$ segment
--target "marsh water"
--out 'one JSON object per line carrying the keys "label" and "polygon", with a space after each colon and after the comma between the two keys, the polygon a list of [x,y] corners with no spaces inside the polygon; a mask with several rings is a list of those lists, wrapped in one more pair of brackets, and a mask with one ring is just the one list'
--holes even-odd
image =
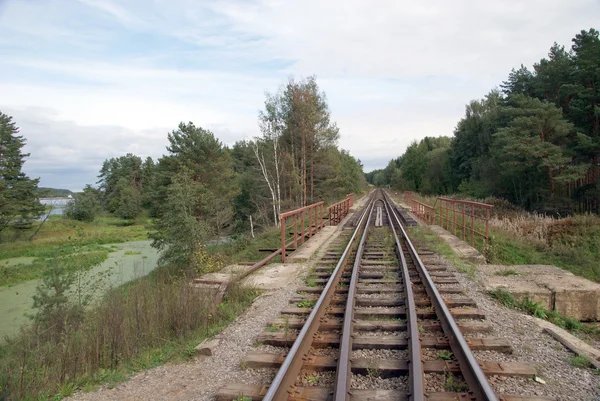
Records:
{"label": "marsh water", "polygon": [[[106,276],[104,282],[108,285],[117,286],[133,279],[147,274],[156,267],[159,256],[157,250],[150,246],[151,241],[146,240],[107,245],[119,249],[110,253],[105,261],[85,274],[88,280],[94,280],[100,276]],[[21,325],[28,321],[26,313],[31,313],[33,303],[32,299],[40,280],[34,280],[7,287],[0,287],[0,339],[6,335],[16,333]],[[27,263],[26,258],[15,258],[12,263]]]}
{"label": "marsh water", "polygon": [[44,220],[47,216],[52,215],[61,215],[64,213],[64,209],[68,203],[73,199],[67,198],[41,198],[40,203],[48,207],[47,211],[41,216],[39,220]]}

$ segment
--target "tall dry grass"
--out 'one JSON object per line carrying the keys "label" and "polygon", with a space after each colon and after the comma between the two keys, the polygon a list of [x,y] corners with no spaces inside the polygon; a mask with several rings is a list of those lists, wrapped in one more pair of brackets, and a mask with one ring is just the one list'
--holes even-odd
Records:
{"label": "tall dry grass", "polygon": [[594,236],[597,229],[600,225],[600,219],[597,215],[588,214],[578,215],[561,218],[535,213],[522,213],[516,216],[504,217],[496,216],[490,219],[489,225],[493,229],[500,230],[509,235],[528,240],[533,242],[550,246],[560,245],[576,247],[580,244],[579,238]]}
{"label": "tall dry grass", "polygon": [[83,311],[74,305],[54,311],[45,319],[40,319],[22,330],[20,334],[7,340],[0,348],[0,400],[45,399],[58,393],[63,395],[80,387],[87,381],[94,381],[96,373],[122,368],[126,362],[148,349],[165,346],[191,335],[208,334],[212,327],[230,319],[249,302],[254,292],[235,284],[231,286],[224,303],[214,310],[213,305],[214,293],[210,291],[201,291],[191,286],[186,278],[174,279],[159,277],[145,277],[123,287],[111,290],[96,307]]}

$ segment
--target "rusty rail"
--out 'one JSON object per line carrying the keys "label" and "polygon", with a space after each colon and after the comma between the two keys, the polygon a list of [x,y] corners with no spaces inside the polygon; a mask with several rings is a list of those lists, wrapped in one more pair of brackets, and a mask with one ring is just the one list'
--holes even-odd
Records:
{"label": "rusty rail", "polygon": [[[423,370],[423,365],[421,359],[421,349],[415,299],[413,294],[410,276],[406,262],[392,219],[388,202],[384,194],[383,202],[390,224],[395,241],[397,255],[402,264],[402,276],[406,302],[406,310],[408,333],[409,371],[410,401],[425,401]],[[345,401],[351,399],[350,383],[351,373],[351,353],[353,348],[354,324],[355,320],[354,313],[360,267],[368,230],[365,229],[357,250],[348,290],[348,294],[343,321],[343,327],[338,359],[335,390],[333,401]],[[366,225],[370,225],[374,203],[367,209],[369,214]]]}
{"label": "rusty rail", "polygon": [[410,376],[409,387],[411,396],[410,401],[424,401],[425,397],[424,370],[421,355],[421,346],[415,298],[412,287],[412,283],[407,263],[399,237],[394,222],[394,216],[399,225],[400,223],[395,208],[389,200],[385,191],[382,191],[386,210],[396,246],[396,252],[402,268],[402,278],[406,302],[406,312],[409,344],[408,349],[410,363],[409,378]]}
{"label": "rusty rail", "polygon": [[303,356],[308,354],[313,339],[317,332],[322,319],[325,315],[328,307],[335,293],[335,290],[342,276],[342,273],[355,246],[361,230],[365,227],[367,212],[372,206],[373,202],[372,200],[361,216],[359,223],[325,287],[318,299],[287,355],[284,361],[263,399],[263,401],[286,401],[301,369],[304,362]]}
{"label": "rusty rail", "polygon": [[[487,246],[489,239],[489,228],[490,210],[493,206],[488,204],[477,202],[438,197],[439,205],[439,215],[440,225],[448,231],[453,227],[453,233],[456,237],[458,228],[462,233],[462,239],[466,241],[468,231],[471,231],[471,243],[474,247],[476,236],[483,238]],[[485,232],[481,232],[477,230],[477,222],[479,221],[485,224]]]}
{"label": "rusty rail", "polygon": [[[297,250],[298,243],[303,244],[308,236],[309,238],[324,227],[323,214],[324,202],[322,201],[301,208],[283,213],[280,216],[281,244],[281,261],[285,262],[287,244],[286,243],[287,221],[293,218],[293,235],[291,243]],[[306,227],[306,219],[308,222],[308,227]],[[300,227],[297,226],[299,222]]]}
{"label": "rusty rail", "polygon": [[329,220],[329,225],[335,225],[339,224],[344,217],[349,213],[349,210],[353,203],[353,194],[348,194],[346,198],[336,203],[331,205],[327,208]]}
{"label": "rusty rail", "polygon": [[471,350],[437,288],[404,229],[401,224],[396,212],[392,209],[393,217],[402,237],[404,238],[405,247],[414,263],[424,285],[427,294],[431,300],[435,312],[439,320],[445,335],[448,339],[452,352],[458,360],[461,372],[467,383],[470,391],[476,400],[487,401],[498,401],[498,398],[489,383],[484,373]]}

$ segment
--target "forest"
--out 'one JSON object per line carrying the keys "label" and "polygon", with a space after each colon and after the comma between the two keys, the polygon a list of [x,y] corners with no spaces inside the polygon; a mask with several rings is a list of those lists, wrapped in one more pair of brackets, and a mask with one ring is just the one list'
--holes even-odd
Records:
{"label": "forest", "polygon": [[366,174],[367,181],[378,186],[388,186],[400,190],[410,190],[429,195],[456,194],[477,198],[492,196],[503,198],[528,210],[556,214],[570,214],[578,212],[599,212],[600,185],[600,42],[598,30],[592,29],[575,34],[570,50],[554,43],[548,54],[530,69],[522,65],[510,72],[507,79],[481,99],[471,101],[466,107],[465,116],[457,123],[452,137],[426,137],[410,144],[402,155],[390,161],[386,167]]}

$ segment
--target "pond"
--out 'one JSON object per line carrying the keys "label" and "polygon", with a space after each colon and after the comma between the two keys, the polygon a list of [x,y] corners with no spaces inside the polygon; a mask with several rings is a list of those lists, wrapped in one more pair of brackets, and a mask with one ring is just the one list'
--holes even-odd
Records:
{"label": "pond", "polygon": [[47,216],[52,215],[61,215],[64,213],[64,209],[69,201],[73,200],[69,198],[41,198],[40,203],[46,206],[50,206],[50,209],[40,216],[40,220],[44,220]]}
{"label": "pond", "polygon": [[[111,272],[106,281],[113,286],[117,286],[147,274],[156,268],[159,256],[158,251],[150,246],[150,240],[107,245],[119,249],[108,254],[108,258],[101,264],[87,272],[86,277],[97,277],[103,273]],[[22,324],[28,321],[25,313],[31,313],[33,303],[32,299],[40,280],[34,280],[8,287],[0,287],[0,339],[6,335],[16,333]]]}

